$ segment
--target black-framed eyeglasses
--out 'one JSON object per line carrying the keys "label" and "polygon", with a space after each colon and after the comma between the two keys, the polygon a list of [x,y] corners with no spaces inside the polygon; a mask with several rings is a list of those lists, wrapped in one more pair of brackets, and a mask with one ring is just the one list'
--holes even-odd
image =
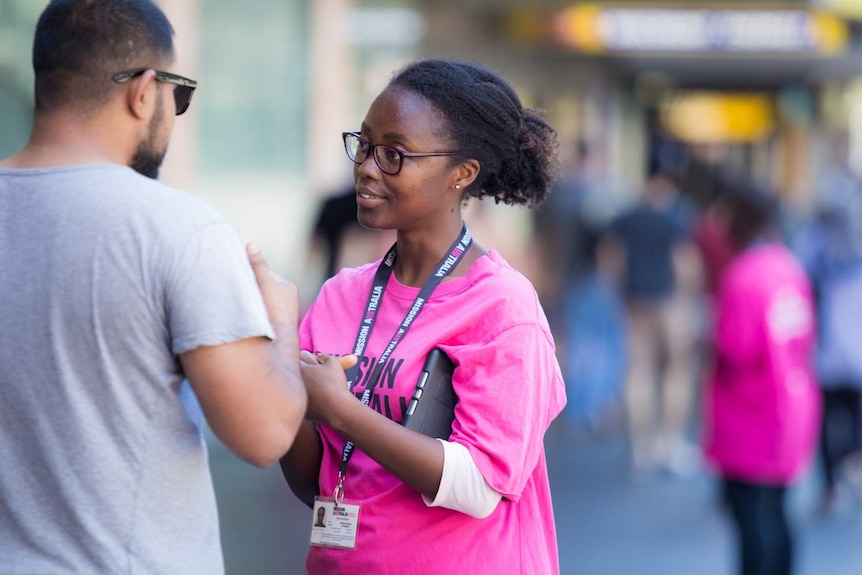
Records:
{"label": "black-framed eyeglasses", "polygon": [[452,156],[463,155],[463,152],[452,151],[448,152],[405,152],[389,146],[378,144],[373,144],[357,132],[342,132],[345,150],[349,159],[357,164],[361,164],[368,158],[369,154],[373,155],[376,165],[385,173],[391,175],[397,175],[402,167],[404,158],[409,157]]}
{"label": "black-framed eyeglasses", "polygon": [[[176,107],[176,115],[178,116],[184,113],[189,107],[193,92],[197,86],[197,81],[186,78],[182,76],[159,70],[155,70],[155,80],[162,82],[169,83],[174,85],[174,96]],[[115,82],[124,83],[135,77],[139,76],[150,68],[141,68],[117,73],[111,77]]]}

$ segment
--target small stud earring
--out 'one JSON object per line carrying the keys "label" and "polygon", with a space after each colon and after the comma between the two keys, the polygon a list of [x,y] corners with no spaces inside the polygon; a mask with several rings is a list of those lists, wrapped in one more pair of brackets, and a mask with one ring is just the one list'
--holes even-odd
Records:
{"label": "small stud earring", "polygon": [[454,187],[456,188],[454,189],[460,189],[460,184],[456,183]]}

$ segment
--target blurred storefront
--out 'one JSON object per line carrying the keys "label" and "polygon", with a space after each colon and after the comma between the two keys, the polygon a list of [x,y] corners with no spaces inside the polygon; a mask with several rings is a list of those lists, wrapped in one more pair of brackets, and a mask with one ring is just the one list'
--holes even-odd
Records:
{"label": "blurred storefront", "polygon": [[858,2],[827,0],[818,3],[734,2],[539,2],[447,0],[420,2],[429,24],[425,50],[431,54],[468,55],[499,68],[515,79],[529,101],[547,110],[564,139],[584,138],[604,148],[609,170],[632,182],[635,189],[645,172],[654,131],[683,142],[699,160],[744,172],[772,184],[789,203],[804,204],[810,196],[811,184],[823,162],[824,143],[837,132],[848,130],[853,150],[862,142],[858,78],[862,72],[862,52]]}
{"label": "blurred storefront", "polygon": [[[560,133],[565,155],[578,139],[588,140],[600,154],[606,171],[635,189],[643,179],[656,129],[683,142],[706,162],[719,162],[769,181],[789,200],[804,204],[825,156],[823,143],[835,131],[848,130],[857,167],[862,165],[862,17],[859,0],[821,0],[817,2],[582,2],[551,0],[259,0],[253,6],[228,0],[160,1],[177,29],[178,70],[201,81],[191,111],[178,122],[162,176],[167,183],[205,195],[233,220],[244,239],[260,241],[278,268],[294,276],[302,272],[305,242],[319,198],[349,181],[351,165],[343,157],[339,133],[358,126],[369,103],[397,68],[416,56],[450,56],[489,64],[510,78],[527,104],[544,109]],[[0,3],[0,156],[14,152],[27,141],[32,113],[32,75],[30,57],[33,27],[45,2],[6,0]],[[529,230],[518,224],[522,234],[506,234],[506,240],[521,241]]]}

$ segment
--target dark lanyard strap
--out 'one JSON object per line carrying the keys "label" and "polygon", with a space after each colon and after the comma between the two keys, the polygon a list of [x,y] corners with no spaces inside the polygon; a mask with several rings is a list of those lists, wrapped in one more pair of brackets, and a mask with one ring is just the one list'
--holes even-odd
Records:
{"label": "dark lanyard strap", "polygon": [[[379,358],[361,398],[363,405],[369,405],[375,388],[380,378],[386,362],[395,348],[404,338],[409,328],[413,323],[434,290],[459,262],[472,244],[472,236],[464,223],[459,239],[452,244],[447,254],[439,263],[435,272],[424,283],[410,309],[384,351]],[[366,311],[360,325],[354,347],[354,353],[357,359],[361,358],[375,323],[385,287],[392,274],[397,254],[397,244],[394,244],[378,266],[366,306]],[[340,498],[339,493],[343,494],[343,482],[348,463],[354,451],[354,443],[346,440],[343,450],[338,482],[336,489],[336,501]],[[355,384],[353,380],[359,369],[358,361],[348,372],[348,384],[352,390]]]}

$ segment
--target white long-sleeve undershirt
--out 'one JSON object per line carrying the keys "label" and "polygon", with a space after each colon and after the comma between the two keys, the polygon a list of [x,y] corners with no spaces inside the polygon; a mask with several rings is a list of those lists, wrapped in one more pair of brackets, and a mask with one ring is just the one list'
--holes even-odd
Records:
{"label": "white long-sleeve undershirt", "polygon": [[477,518],[484,518],[492,513],[501,499],[501,495],[490,486],[482,475],[466,447],[461,444],[438,439],[442,443],[444,450],[444,459],[443,470],[439,488],[436,496],[433,500],[423,495],[423,500],[428,507],[442,507],[464,513]]}

